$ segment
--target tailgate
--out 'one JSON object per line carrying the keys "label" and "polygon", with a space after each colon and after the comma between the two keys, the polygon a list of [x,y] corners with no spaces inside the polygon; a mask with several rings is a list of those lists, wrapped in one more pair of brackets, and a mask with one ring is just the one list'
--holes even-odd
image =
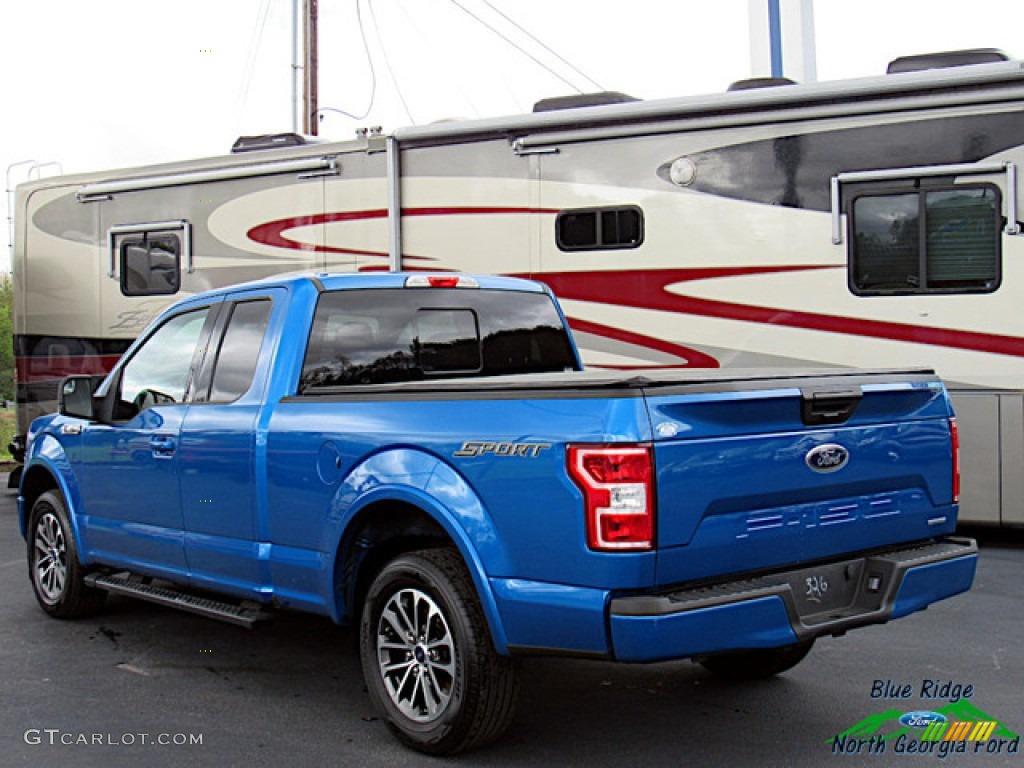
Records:
{"label": "tailgate", "polygon": [[933,374],[844,374],[817,378],[750,379],[703,387],[651,387],[646,392],[655,440],[658,509],[657,536],[658,547],[657,584],[663,585],[813,562],[929,538],[954,531],[956,518],[949,402],[942,385]]}

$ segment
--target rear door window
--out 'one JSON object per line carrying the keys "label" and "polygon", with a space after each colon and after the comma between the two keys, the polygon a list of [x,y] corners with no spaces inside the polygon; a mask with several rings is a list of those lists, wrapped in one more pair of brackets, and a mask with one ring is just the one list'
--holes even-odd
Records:
{"label": "rear door window", "polygon": [[238,399],[248,391],[252,384],[260,352],[269,322],[272,303],[269,299],[240,302],[234,306],[218,350],[208,403],[228,403]]}

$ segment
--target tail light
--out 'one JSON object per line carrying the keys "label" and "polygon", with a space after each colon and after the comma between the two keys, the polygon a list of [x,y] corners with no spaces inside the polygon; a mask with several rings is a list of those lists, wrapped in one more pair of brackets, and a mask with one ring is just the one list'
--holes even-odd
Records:
{"label": "tail light", "polygon": [[598,551],[649,550],[653,548],[655,510],[653,488],[653,454],[650,446],[630,444],[613,446],[571,445],[568,449],[568,467],[570,475],[585,495],[587,542],[590,548]]}
{"label": "tail light", "polygon": [[960,459],[960,443],[958,426],[955,418],[951,418],[950,421],[953,467],[952,489],[953,495],[953,503],[959,503],[961,482]]}

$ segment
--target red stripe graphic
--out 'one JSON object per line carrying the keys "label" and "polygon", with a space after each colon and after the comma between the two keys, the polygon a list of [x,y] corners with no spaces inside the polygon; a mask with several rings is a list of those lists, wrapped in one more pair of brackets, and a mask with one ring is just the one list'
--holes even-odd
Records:
{"label": "red stripe graphic", "polygon": [[1024,356],[1024,340],[1020,337],[927,327],[899,323],[829,315],[719,301],[678,295],[667,291],[666,287],[676,283],[713,278],[758,274],[844,268],[830,265],[807,266],[663,270],[644,270],[632,272],[578,272],[546,273],[534,276],[549,285],[560,298],[602,303],[764,324],[891,340],[1013,356]]}
{"label": "red stripe graphic", "polygon": [[[719,364],[715,358],[693,349],[647,336],[612,327],[571,318],[567,318],[572,329],[577,332],[596,335],[671,354],[686,361],[663,367],[670,368],[684,367],[718,368]],[[641,367],[648,369],[658,366],[627,366],[601,365],[605,368],[627,368]]]}
{"label": "red stripe graphic", "polygon": [[333,246],[322,246],[286,237],[283,233],[291,229],[318,225],[334,222],[379,219],[388,217],[386,208],[362,211],[340,212],[294,217],[276,220],[253,227],[247,233],[247,237],[255,242],[270,246],[309,252],[324,252],[381,257],[386,258],[388,254],[384,252],[341,248]]}
{"label": "red stripe graphic", "polygon": [[[362,221],[387,218],[387,209],[370,209],[359,211],[342,211],[280,219],[255,226],[247,232],[247,237],[255,242],[270,246],[310,252],[322,252],[388,258],[387,252],[345,248],[308,243],[285,236],[284,232],[290,229],[349,221]],[[402,217],[462,215],[556,214],[558,209],[546,209],[519,207],[421,207],[417,208],[402,208]],[[433,258],[408,255],[403,255],[403,259],[433,261]]]}
{"label": "red stripe graphic", "polygon": [[[1024,356],[1024,339],[1014,336],[925,327],[907,324],[815,313],[683,296],[667,292],[666,287],[676,283],[726,277],[845,268],[834,265],[791,266],[568,272],[520,275],[546,282],[560,298],[771,325],[1020,357]],[[350,254],[386,258],[387,253],[305,243],[285,236],[284,232],[293,228],[338,222],[387,218],[386,208],[285,218],[253,227],[247,234],[253,241],[267,245],[299,250]],[[699,352],[656,339],[605,326],[591,325],[601,335],[680,355],[692,365],[718,365],[713,359]],[[417,216],[557,214],[559,209],[519,207],[422,207],[403,209],[402,216]],[[437,261],[430,257],[402,256],[408,260]],[[585,323],[574,319],[573,325],[583,331]],[[702,356],[706,359],[704,363],[695,362]]]}
{"label": "red stripe graphic", "polygon": [[76,375],[96,375],[108,373],[120,358],[119,355],[64,355],[60,356],[23,356],[16,358],[16,382],[26,384],[62,379],[67,376]]}

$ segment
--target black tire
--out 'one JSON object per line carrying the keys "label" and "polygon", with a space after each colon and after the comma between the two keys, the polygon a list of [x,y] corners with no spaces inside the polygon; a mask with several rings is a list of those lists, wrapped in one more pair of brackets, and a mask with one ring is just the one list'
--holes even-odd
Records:
{"label": "black tire", "polygon": [[456,550],[434,549],[405,554],[388,563],[375,579],[364,602],[360,630],[360,647],[363,671],[371,699],[399,740],[415,750],[434,755],[449,755],[482,746],[501,736],[511,722],[519,690],[518,663],[495,650],[472,580]]}
{"label": "black tire", "polygon": [[791,645],[774,648],[752,649],[726,652],[701,658],[698,662],[716,676],[731,680],[748,680],[768,678],[792,668],[806,657],[814,643],[812,639]]}
{"label": "black tire", "polygon": [[48,491],[37,498],[32,507],[27,532],[27,556],[30,578],[35,596],[43,610],[52,617],[62,619],[76,619],[94,614],[103,608],[107,592],[87,586],[84,582],[86,571],[78,559],[75,540],[64,500],[58,491]]}

